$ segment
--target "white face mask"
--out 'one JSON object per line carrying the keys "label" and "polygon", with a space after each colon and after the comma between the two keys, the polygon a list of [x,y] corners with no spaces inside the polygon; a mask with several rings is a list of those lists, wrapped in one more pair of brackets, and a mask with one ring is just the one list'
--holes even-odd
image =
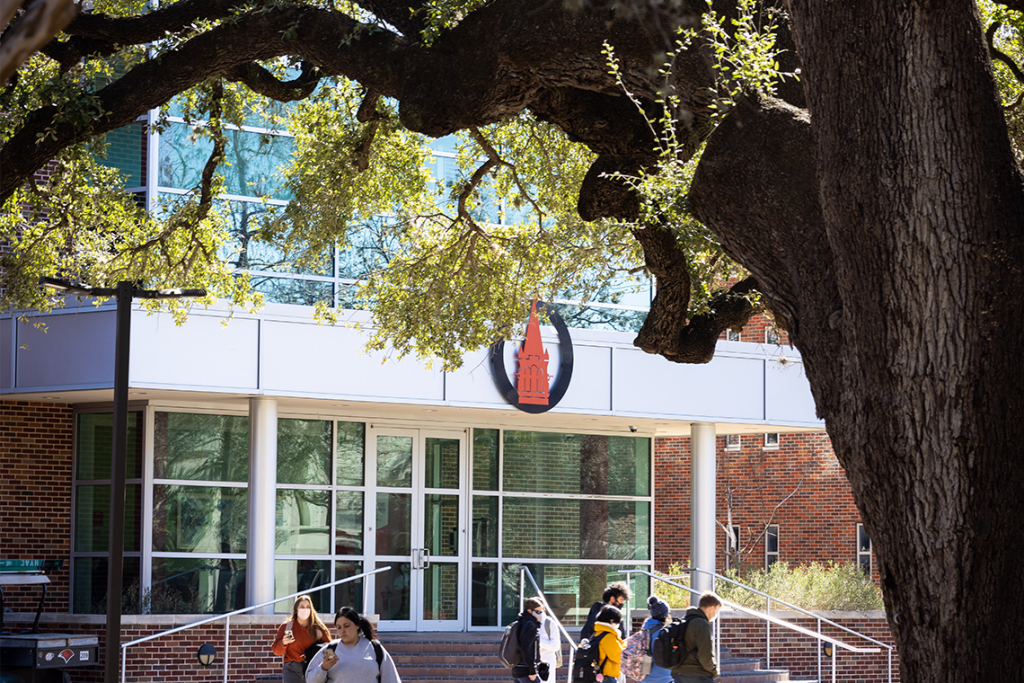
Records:
{"label": "white face mask", "polygon": [[297,615],[300,621],[305,621],[309,619],[311,615],[311,609],[307,608],[299,608],[297,611]]}

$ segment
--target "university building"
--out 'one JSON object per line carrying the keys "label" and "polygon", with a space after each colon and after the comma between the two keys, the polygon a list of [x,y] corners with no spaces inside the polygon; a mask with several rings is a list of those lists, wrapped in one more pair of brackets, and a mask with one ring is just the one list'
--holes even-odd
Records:
{"label": "university building", "polygon": [[[224,205],[233,224],[232,261],[269,301],[258,313],[233,312],[226,305],[194,310],[180,327],[169,315],[132,312],[123,608],[158,615],[222,613],[300,591],[312,592],[318,611],[330,614],[345,604],[378,616],[381,632],[492,631],[514,618],[519,602],[519,566],[527,564],[566,626],[581,625],[588,607],[623,568],[668,571],[673,564],[722,570],[740,560],[748,569],[776,562],[853,561],[871,570],[870,545],[813,403],[800,357],[760,318],[720,340],[714,359],[706,365],[679,365],[641,351],[631,344],[649,305],[652,287],[642,280],[614,284],[614,302],[555,302],[561,326],[530,324],[526,341],[470,354],[459,371],[447,372],[365,350],[370,314],[350,307],[367,250],[335,250],[327,270],[300,273],[285,266],[286,255],[250,245],[253,217],[288,203],[273,181],[274,169],[289,153],[289,138],[269,129],[246,127],[232,131]],[[4,559],[61,559],[66,564],[52,576],[47,610],[72,617],[106,611],[115,325],[115,306],[68,297],[64,308],[46,315],[0,315],[0,523]],[[184,120],[173,117],[163,135],[148,135],[145,120],[112,136],[111,161],[127,174],[132,191],[149,204],[187,192],[208,149],[190,139]],[[8,588],[4,604],[18,612],[34,612],[38,590]],[[312,302],[325,299],[342,309],[342,325],[323,325],[313,318]],[[452,176],[454,152],[443,139],[433,148],[436,178]],[[316,587],[386,566],[391,570],[329,590]],[[644,597],[652,590],[645,576],[634,576],[633,593]]]}

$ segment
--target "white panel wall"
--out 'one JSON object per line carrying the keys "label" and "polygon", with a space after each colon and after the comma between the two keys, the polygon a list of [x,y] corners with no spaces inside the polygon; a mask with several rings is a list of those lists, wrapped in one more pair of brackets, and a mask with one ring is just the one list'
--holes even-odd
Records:
{"label": "white panel wall", "polygon": [[466,355],[462,367],[456,371],[447,374],[445,380],[445,398],[449,404],[470,405],[504,406],[508,405],[497,391],[490,369],[490,348],[476,351]]}
{"label": "white panel wall", "polygon": [[138,384],[177,387],[203,386],[223,390],[255,391],[258,387],[259,320],[251,319],[235,319],[226,325],[221,324],[223,318],[193,313],[184,325],[176,325],[171,315],[149,314],[135,310],[132,317],[132,334],[130,368],[131,383]]}
{"label": "white panel wall", "polygon": [[[384,353],[365,353],[366,336],[356,328],[315,324],[306,308],[270,307],[261,315],[238,314],[225,326],[226,311],[194,311],[184,326],[176,326],[170,315],[133,314],[131,385],[199,391],[463,406],[512,410],[495,388],[486,349],[469,354],[460,370],[447,375],[415,358],[398,361]],[[720,342],[714,360],[704,365],[675,364],[632,347],[632,334],[573,330],[574,366],[572,383],[555,411],[706,422],[730,422],[821,427],[798,352],[785,349],[786,362],[778,348],[751,344]],[[8,318],[0,319],[0,390],[16,381],[16,391],[112,386],[115,314],[111,308],[97,310],[83,306],[79,311],[42,317],[50,329],[47,334]],[[543,328],[551,375],[556,373],[562,352],[551,328]],[[504,361],[509,381],[514,382],[516,343],[507,343]]]}
{"label": "white panel wall", "polygon": [[351,328],[312,324],[265,320],[262,324],[260,344],[261,374],[261,388],[266,393],[310,394],[323,396],[356,397],[391,400],[444,401],[444,376],[438,369],[428,370],[421,361],[409,357],[400,362],[381,353],[367,354],[364,349],[368,337]]}
{"label": "white panel wall", "polygon": [[815,405],[803,363],[790,360],[784,361],[774,359],[766,362],[765,367],[766,418],[770,422],[798,424],[803,421],[816,422]]}
{"label": "white panel wall", "polygon": [[[17,367],[15,381],[18,389],[64,386],[113,386],[116,313],[112,310],[83,312],[75,315],[61,315],[47,316],[26,322],[17,322],[18,348],[16,352]],[[46,331],[35,328],[32,323],[38,321],[45,322]]]}
{"label": "white panel wall", "polygon": [[710,421],[721,420],[764,420],[763,360],[755,358],[715,357],[710,363],[700,365],[675,364],[640,350],[617,348],[614,354],[613,378],[616,413],[679,415]]}
{"label": "white panel wall", "polygon": [[13,319],[0,319],[0,393],[13,388],[14,349],[13,330]]}

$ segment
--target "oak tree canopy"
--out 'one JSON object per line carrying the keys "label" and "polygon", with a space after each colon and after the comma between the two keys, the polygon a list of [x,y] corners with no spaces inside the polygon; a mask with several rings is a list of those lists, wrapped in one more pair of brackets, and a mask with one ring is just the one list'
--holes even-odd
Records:
{"label": "oak tree canopy", "polygon": [[[367,279],[385,344],[457,363],[462,351],[486,344],[521,316],[529,298],[571,291],[586,299],[612,273],[642,268],[656,279],[658,293],[636,344],[676,362],[707,362],[723,329],[743,324],[755,305],[769,308],[800,351],[811,387],[874,544],[904,682],[1012,680],[1020,674],[1006,649],[1023,629],[1024,485],[1024,217],[1022,0],[866,0],[862,3],[614,0],[312,1],[181,0],[149,7],[140,1],[96,0],[17,70],[1,93],[0,238],[11,244],[2,261],[5,308],[50,305],[34,284],[40,273],[88,277],[94,285],[127,278],[209,288],[244,305],[251,295],[216,255],[225,235],[217,219],[227,129],[256,114],[295,133],[295,162],[282,172],[296,200],[257,234],[309,262],[380,214],[386,259]],[[211,149],[193,194],[151,215],[141,210],[115,171],[97,161],[105,136],[172,101]],[[424,171],[424,140],[457,134],[465,175],[438,197]],[[479,219],[478,207],[498,195],[522,218],[500,228]],[[17,15],[1,40],[16,35]]]}

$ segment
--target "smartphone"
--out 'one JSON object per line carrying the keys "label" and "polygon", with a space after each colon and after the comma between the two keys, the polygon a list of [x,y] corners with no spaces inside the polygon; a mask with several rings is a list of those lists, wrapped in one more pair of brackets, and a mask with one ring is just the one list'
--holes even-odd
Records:
{"label": "smartphone", "polygon": [[292,634],[292,626],[293,622],[290,620],[286,623],[285,630],[285,634],[288,635]]}

